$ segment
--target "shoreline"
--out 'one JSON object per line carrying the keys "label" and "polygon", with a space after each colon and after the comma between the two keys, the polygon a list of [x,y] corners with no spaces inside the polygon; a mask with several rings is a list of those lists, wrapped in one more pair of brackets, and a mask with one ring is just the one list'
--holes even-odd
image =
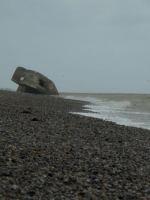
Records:
{"label": "shoreline", "polygon": [[85,102],[74,100],[65,99],[61,97],[42,95],[37,95],[0,90],[0,157],[2,162],[0,164],[0,197],[7,199],[96,199],[135,199],[150,198],[150,168],[149,164],[150,160],[150,130],[140,128],[130,127],[103,120],[69,113],[70,112],[81,112]]}
{"label": "shoreline", "polygon": [[[98,119],[104,120],[109,122],[113,122],[119,125],[123,125],[125,126],[141,128],[143,129],[150,130],[150,127],[148,121],[149,121],[150,109],[148,109],[150,105],[146,104],[145,109],[142,106],[142,111],[139,110],[141,105],[138,105],[138,101],[136,98],[137,102],[134,101],[135,95],[133,94],[134,98],[131,98],[131,94],[128,98],[127,94],[121,94],[117,95],[117,99],[115,95],[111,94],[99,94],[96,96],[97,94],[93,94],[93,96],[89,95],[84,94],[86,93],[81,94],[75,93],[61,93],[63,97],[67,99],[80,100],[84,102],[83,108],[82,111],[78,112],[71,112],[72,114],[83,115],[81,116],[92,117]],[[150,97],[150,95],[146,95],[144,94],[141,96],[140,94],[139,99],[144,97],[146,99]],[[137,116],[144,115],[140,118],[139,116],[139,120],[135,120],[135,114],[141,114]],[[118,115],[119,111],[120,112],[122,111],[127,114],[126,116],[122,114]],[[111,105],[112,103],[112,108],[108,103],[107,105],[107,100]],[[106,111],[105,113],[104,109],[106,105]],[[132,107],[133,105],[134,109],[132,110],[131,106]],[[119,108],[118,110],[117,105],[118,103]],[[108,108],[110,113],[107,112]],[[108,99],[106,97],[110,96]],[[128,113],[130,113],[130,117]]]}

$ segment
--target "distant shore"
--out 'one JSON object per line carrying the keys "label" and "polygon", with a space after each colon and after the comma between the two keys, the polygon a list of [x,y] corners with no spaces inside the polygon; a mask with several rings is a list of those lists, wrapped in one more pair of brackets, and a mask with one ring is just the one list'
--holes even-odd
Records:
{"label": "distant shore", "polygon": [[77,112],[82,110],[84,102],[60,98],[53,96],[28,94],[2,90],[0,90],[0,184],[0,198],[5,199],[142,199],[150,198],[150,130],[143,129],[118,125],[112,122],[108,122],[100,119],[71,114],[68,112]]}

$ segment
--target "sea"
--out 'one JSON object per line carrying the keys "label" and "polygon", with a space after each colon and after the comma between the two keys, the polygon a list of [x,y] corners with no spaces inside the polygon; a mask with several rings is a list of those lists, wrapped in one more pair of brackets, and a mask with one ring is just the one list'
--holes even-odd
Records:
{"label": "sea", "polygon": [[73,112],[72,114],[82,115],[84,116],[103,119],[103,120],[110,121],[114,122],[118,124],[123,125],[135,127],[142,128],[150,130],[150,94],[124,94],[92,93],[61,93],[62,98],[77,100],[85,101],[85,105],[83,107],[83,112]]}

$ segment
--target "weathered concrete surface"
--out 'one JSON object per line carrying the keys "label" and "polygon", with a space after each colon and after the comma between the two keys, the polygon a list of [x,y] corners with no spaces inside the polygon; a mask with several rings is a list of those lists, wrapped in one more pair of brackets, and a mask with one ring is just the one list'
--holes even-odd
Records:
{"label": "weathered concrete surface", "polygon": [[53,82],[54,81],[49,80],[49,79],[38,72],[31,70],[26,69],[22,67],[17,67],[13,75],[11,80],[19,85],[17,91],[20,92],[30,93],[41,94],[58,95],[60,95],[59,94],[55,85]]}

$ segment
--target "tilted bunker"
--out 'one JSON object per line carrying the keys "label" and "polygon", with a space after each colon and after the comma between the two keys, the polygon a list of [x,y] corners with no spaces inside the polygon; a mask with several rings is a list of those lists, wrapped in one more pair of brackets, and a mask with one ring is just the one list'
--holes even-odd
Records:
{"label": "tilted bunker", "polygon": [[38,94],[55,95],[59,95],[58,91],[54,83],[46,77],[38,72],[31,70],[29,70],[19,66],[20,67],[17,67],[13,75],[11,80],[19,85],[17,91],[20,92],[31,93]]}

